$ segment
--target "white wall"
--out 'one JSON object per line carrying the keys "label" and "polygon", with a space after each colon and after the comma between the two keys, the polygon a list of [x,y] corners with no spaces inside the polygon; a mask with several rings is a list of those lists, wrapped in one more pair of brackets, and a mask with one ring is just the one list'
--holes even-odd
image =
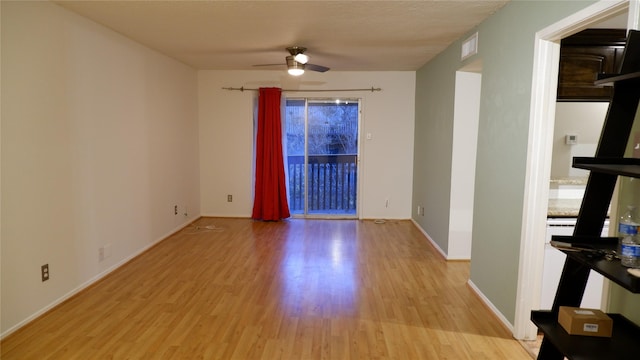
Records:
{"label": "white wall", "polygon": [[[238,87],[253,88],[273,86],[289,89],[335,89],[380,87],[383,91],[377,92],[366,91],[339,93],[322,92],[318,93],[286,92],[284,96],[307,97],[358,97],[362,99],[361,149],[359,173],[360,181],[360,218],[386,218],[409,219],[411,208],[415,83],[415,72],[341,72],[331,71],[323,74],[308,72],[299,78],[292,78],[283,71],[199,71],[198,76],[199,93],[201,211],[203,215],[250,217],[252,208],[253,178],[253,109],[257,96],[256,92],[226,91],[221,87]],[[372,133],[372,140],[363,140],[366,133]],[[227,194],[233,195],[233,202],[227,202]],[[386,198],[390,202],[386,208]]]}
{"label": "white wall", "polygon": [[[199,188],[197,114],[197,76],[195,70],[129,40],[114,32],[47,2],[2,2],[2,153],[2,210],[1,333],[5,335],[199,216]],[[111,256],[99,262],[98,248],[111,244]],[[40,266],[46,263],[50,266],[50,280],[41,283]],[[189,216],[173,214],[173,204],[190,209]]]}
{"label": "white wall", "polygon": [[[552,157],[551,178],[582,177],[588,176],[588,171],[579,169],[575,169],[571,168],[573,156],[586,156],[590,157],[594,156],[608,108],[609,102],[558,102],[556,105],[556,113],[554,127],[553,148]],[[578,138],[578,144],[574,145],[567,145],[564,137],[568,134],[575,134]]]}
{"label": "white wall", "polygon": [[448,248],[446,252],[448,259],[470,259],[471,254],[472,228],[473,224],[473,207],[478,129],[482,74],[460,71],[456,74],[452,151],[449,238]]}

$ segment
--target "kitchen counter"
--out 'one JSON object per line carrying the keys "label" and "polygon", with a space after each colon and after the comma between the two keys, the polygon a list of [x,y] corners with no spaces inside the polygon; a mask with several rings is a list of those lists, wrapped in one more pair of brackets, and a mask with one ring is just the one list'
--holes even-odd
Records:
{"label": "kitchen counter", "polygon": [[580,207],[583,199],[549,199],[548,204],[548,217],[577,217],[579,212]]}
{"label": "kitchen counter", "polygon": [[550,181],[550,188],[548,208],[548,217],[577,217],[582,201],[582,197],[588,178],[586,177],[564,177],[562,178],[552,178]]}
{"label": "kitchen counter", "polygon": [[563,178],[554,178],[550,179],[550,183],[552,186],[555,185],[586,185],[588,178],[584,177],[565,177]]}
{"label": "kitchen counter", "polygon": [[[547,216],[548,218],[559,217],[577,217],[579,212],[580,207],[583,199],[548,199],[548,209]],[[609,209],[607,216],[609,215]]]}

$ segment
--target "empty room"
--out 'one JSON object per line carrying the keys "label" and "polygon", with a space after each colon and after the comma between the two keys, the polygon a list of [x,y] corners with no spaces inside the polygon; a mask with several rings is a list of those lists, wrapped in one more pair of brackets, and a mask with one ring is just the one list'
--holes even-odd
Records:
{"label": "empty room", "polygon": [[[538,358],[562,359],[578,336],[551,331],[534,319],[538,313],[558,316],[558,305],[580,306],[561,297],[548,312],[540,307],[546,213],[551,146],[535,115],[555,107],[561,39],[609,19],[623,19],[622,30],[638,28],[640,8],[638,0],[574,1],[186,1],[4,1],[0,2],[1,35],[0,218],[0,358],[5,359],[522,359]],[[621,276],[607,275],[601,310],[614,318],[613,338],[588,337],[597,354],[614,340],[634,335],[640,319],[636,287],[624,271]],[[633,53],[622,59],[621,72],[638,73]],[[634,36],[628,35],[619,46],[635,49]],[[612,199],[611,234],[618,228]],[[624,177],[640,177],[635,169]]]}

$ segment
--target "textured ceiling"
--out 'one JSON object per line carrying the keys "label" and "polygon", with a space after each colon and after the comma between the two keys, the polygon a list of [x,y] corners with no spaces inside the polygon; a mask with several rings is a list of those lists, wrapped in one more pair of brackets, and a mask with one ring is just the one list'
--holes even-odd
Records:
{"label": "textured ceiling", "polygon": [[365,70],[381,71],[392,70],[416,70],[504,5],[507,1],[470,0],[446,1],[428,0],[416,1],[211,1],[53,1],[61,6],[106,26],[136,41],[198,69],[242,70],[257,68],[252,65],[285,63],[286,47],[295,45],[306,47],[312,63],[327,66],[334,70],[352,71]]}

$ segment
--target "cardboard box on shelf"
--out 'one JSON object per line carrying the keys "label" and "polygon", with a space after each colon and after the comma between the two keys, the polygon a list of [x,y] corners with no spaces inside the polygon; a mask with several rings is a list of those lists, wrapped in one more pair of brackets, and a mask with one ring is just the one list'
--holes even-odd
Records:
{"label": "cardboard box on shelf", "polygon": [[559,308],[558,321],[563,328],[571,335],[577,335],[603,337],[611,337],[613,325],[612,319],[600,310],[562,306]]}

